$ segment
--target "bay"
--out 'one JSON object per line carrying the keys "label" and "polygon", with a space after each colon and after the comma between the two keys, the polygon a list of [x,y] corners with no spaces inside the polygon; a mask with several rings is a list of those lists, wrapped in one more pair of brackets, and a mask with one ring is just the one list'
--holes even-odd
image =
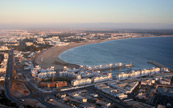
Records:
{"label": "bay", "polygon": [[60,58],[61,59],[67,62],[80,65],[90,66],[104,64],[117,63],[121,62],[127,64],[131,62],[134,64],[134,68],[133,66],[132,69],[144,69],[144,68],[148,69],[154,67],[153,65],[147,63],[147,61],[151,60],[156,61],[170,68],[173,68],[173,37],[151,37],[147,38],[140,38],[126,39],[114,40],[100,43],[87,45],[74,48],[68,50],[63,53],[59,56]]}

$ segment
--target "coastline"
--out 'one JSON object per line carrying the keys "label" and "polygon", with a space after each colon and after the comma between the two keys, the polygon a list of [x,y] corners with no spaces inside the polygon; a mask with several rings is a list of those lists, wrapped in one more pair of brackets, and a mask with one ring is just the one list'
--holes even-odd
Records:
{"label": "coastline", "polygon": [[[55,70],[62,70],[64,66],[70,67],[73,68],[77,68],[80,66],[78,65],[69,63],[64,61],[59,58],[59,55],[66,51],[66,50],[77,47],[90,44],[94,44],[108,41],[115,40],[120,40],[118,39],[107,39],[103,40],[95,40],[84,42],[78,42],[80,43],[73,42],[68,44],[70,45],[62,46],[55,46],[48,49],[42,52],[36,57],[35,62],[41,66],[43,68],[47,68],[53,66],[55,67]],[[164,36],[153,36],[156,37],[166,37]],[[122,39],[131,39],[129,38],[119,38]],[[144,37],[135,37],[138,38],[146,38]],[[154,37],[152,36],[146,36],[149,37]],[[173,36],[169,36],[167,37],[171,37]]]}
{"label": "coastline", "polygon": [[68,44],[70,45],[62,46],[55,46],[48,49],[42,52],[36,57],[35,62],[43,68],[47,68],[53,66],[55,66],[55,70],[62,70],[64,66],[65,66],[73,68],[78,68],[79,66],[79,65],[68,63],[60,59],[59,56],[61,54],[67,50],[73,48],[81,46],[90,44],[94,44],[103,42],[107,41],[116,40],[118,39],[106,39],[104,40],[95,40],[84,42],[78,42],[80,43],[72,42]]}

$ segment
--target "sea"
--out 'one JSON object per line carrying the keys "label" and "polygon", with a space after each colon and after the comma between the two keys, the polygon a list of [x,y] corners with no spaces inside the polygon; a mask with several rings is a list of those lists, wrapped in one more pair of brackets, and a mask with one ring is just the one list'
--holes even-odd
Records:
{"label": "sea", "polygon": [[[108,41],[100,43],[95,44],[91,44],[78,47],[70,49],[66,51],[58,57],[66,62],[67,62],[80,65],[89,66],[101,65],[105,64],[116,63],[122,62],[120,63],[128,64],[131,62],[134,66],[130,68],[130,70],[149,69],[150,69],[155,66],[146,62],[150,60],[156,61],[168,67],[173,69],[173,37],[146,37],[144,38],[137,38],[123,39]],[[126,69],[119,69],[117,70],[113,70],[113,73],[122,72],[122,71],[126,71]]]}

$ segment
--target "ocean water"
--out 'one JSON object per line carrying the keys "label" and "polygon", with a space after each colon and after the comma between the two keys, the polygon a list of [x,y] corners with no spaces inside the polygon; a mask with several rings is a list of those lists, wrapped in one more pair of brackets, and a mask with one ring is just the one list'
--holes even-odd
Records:
{"label": "ocean water", "polygon": [[148,62],[146,61],[152,60],[156,61],[170,68],[173,68],[173,37],[150,37],[148,38],[143,38],[123,39],[110,41],[94,44],[87,45],[74,48],[68,50],[61,54],[59,57],[63,60],[67,62],[80,65],[84,65],[88,66],[104,64],[117,63],[121,62],[127,64],[131,62],[134,64],[134,68],[133,66],[132,69],[148,69],[154,67],[154,65],[146,63]]}

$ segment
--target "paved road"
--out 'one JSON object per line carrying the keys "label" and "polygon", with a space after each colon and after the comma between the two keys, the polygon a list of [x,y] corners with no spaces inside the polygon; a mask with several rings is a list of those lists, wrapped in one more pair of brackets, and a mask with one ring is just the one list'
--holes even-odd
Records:
{"label": "paved road", "polygon": [[[50,93],[43,93],[39,91],[29,82],[26,83],[30,86],[28,88],[28,86],[26,87],[30,90],[31,94],[29,96],[25,97],[22,98],[24,98],[31,97],[29,98],[34,98],[36,99],[44,105],[48,106],[49,107],[58,107],[56,106],[55,106],[44,101],[44,97],[40,95],[39,97],[33,97],[35,93],[36,94],[43,94],[41,95],[46,94],[49,96],[52,96],[56,94],[57,93],[70,93],[81,89],[81,90],[85,88],[86,89],[94,93],[96,93],[105,98],[113,103],[115,103],[115,105],[120,106],[122,108],[127,108],[129,107],[125,104],[114,98],[107,95],[102,92],[99,91],[94,88],[94,85],[96,84],[91,85],[87,86],[89,85],[86,86],[73,88],[74,89],[68,89],[64,91],[58,91]],[[30,89],[30,87],[32,88],[34,92],[33,93]],[[106,83],[105,81],[104,83]]]}
{"label": "paved road", "polygon": [[[28,89],[29,89],[30,93],[31,94],[27,97],[29,98],[33,98],[37,100],[42,104],[50,108],[60,108],[60,107],[53,105],[47,102],[45,102],[44,97],[40,94],[43,94],[35,88],[31,83],[27,81],[26,83],[28,84],[25,84]],[[35,95],[38,95],[38,97],[33,96]],[[31,89],[32,87],[32,91]],[[25,98],[25,97],[24,96],[24,98]]]}
{"label": "paved road", "polygon": [[5,82],[5,93],[6,97],[12,101],[13,102],[17,103],[21,103],[22,102],[16,99],[16,98],[11,95],[10,91],[11,85],[12,87],[13,74],[13,70],[14,66],[13,68],[14,56],[13,58],[14,54],[13,56],[13,50],[10,50],[9,52],[9,56],[8,60],[6,73]]}
{"label": "paved road", "polygon": [[[12,101],[12,102],[22,104],[22,101],[19,100],[11,95],[10,90],[11,86],[12,88],[13,73],[14,69],[13,71],[14,67],[14,55],[13,50],[10,50],[9,52],[9,56],[7,66],[7,68],[5,80],[5,93],[6,97]],[[40,103],[41,103],[46,106],[52,108],[60,108],[56,106],[55,106],[44,101],[44,97],[41,96],[41,95],[38,97],[33,97],[32,95],[32,91],[29,87],[30,86],[33,90],[37,91],[36,90],[29,82],[26,82],[30,85],[28,86],[25,84],[26,86],[30,91],[31,95],[27,96],[30,97],[37,99]],[[37,94],[39,94],[39,92],[34,93]],[[24,99],[25,97],[24,98],[20,98],[20,99]]]}
{"label": "paved road", "polygon": [[[13,65],[14,59],[13,50],[10,50],[9,53],[9,57],[7,67],[7,69],[5,81],[5,94],[9,100],[10,99],[13,102],[18,103],[22,103],[22,101],[19,101],[20,99],[31,98],[38,100],[39,102],[48,107],[53,108],[60,108],[60,107],[53,105],[49,103],[44,100],[46,97],[42,94],[44,94],[51,96],[55,95],[57,93],[68,93],[76,91],[84,88],[88,90],[89,91],[96,93],[105,98],[109,100],[119,106],[123,108],[127,108],[130,107],[120,101],[110,96],[107,96],[109,95],[102,93],[104,92],[99,91],[93,87],[95,86],[93,85],[100,83],[105,83],[113,81],[116,81],[114,80],[108,81],[95,83],[93,84],[82,86],[73,87],[65,89],[63,89],[60,91],[58,91],[50,93],[44,93],[35,88],[30,82],[26,81],[25,82],[26,87],[27,87],[30,92],[30,95],[22,97],[17,99],[10,94],[10,89],[12,85],[13,73],[13,67],[14,69]],[[39,96],[34,96],[37,95]]]}

